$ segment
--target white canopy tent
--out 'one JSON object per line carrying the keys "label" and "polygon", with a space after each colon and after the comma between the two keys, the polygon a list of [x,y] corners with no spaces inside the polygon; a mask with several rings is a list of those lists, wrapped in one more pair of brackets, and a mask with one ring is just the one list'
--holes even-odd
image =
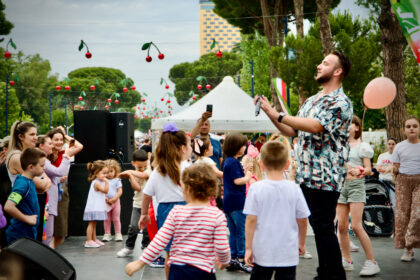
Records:
{"label": "white canopy tent", "polygon": [[180,130],[191,131],[202,114],[206,109],[207,104],[213,104],[213,113],[210,119],[211,131],[218,132],[278,132],[278,130],[272,123],[262,110],[258,117],[255,117],[255,107],[252,98],[236,85],[232,77],[226,76],[223,81],[205,96],[188,108],[172,116],[164,118],[152,120],[152,130],[162,130],[164,125],[172,121]]}

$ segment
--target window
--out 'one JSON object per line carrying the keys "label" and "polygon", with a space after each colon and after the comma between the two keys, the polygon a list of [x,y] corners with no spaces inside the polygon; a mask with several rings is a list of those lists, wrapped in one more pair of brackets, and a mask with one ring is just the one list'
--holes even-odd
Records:
{"label": "window", "polygon": [[232,29],[228,29],[227,32],[232,32]]}

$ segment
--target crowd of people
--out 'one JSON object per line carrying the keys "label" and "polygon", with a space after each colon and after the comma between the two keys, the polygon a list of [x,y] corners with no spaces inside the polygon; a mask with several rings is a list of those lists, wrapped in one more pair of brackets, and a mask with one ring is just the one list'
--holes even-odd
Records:
{"label": "crowd of people", "polygon": [[[130,224],[124,246],[115,256],[124,258],[133,254],[138,232],[142,232],[142,254],[139,259],[128,264],[125,269],[130,276],[147,265],[165,268],[167,279],[215,279],[215,268],[248,272],[251,279],[270,279],[274,273],[276,279],[295,279],[299,257],[312,258],[305,246],[308,219],[314,233],[319,263],[315,279],[346,279],[345,271],[354,270],[351,253],[357,249],[350,241],[349,234],[350,227],[360,242],[366,257],[360,276],[372,276],[381,272],[373,253],[371,241],[362,224],[362,217],[366,201],[365,178],[373,174],[374,166],[371,161],[374,152],[370,145],[362,141],[362,121],[353,114],[352,103],[342,90],[342,81],[350,70],[351,63],[344,53],[333,51],[318,65],[316,79],[323,89],[305,101],[295,117],[275,110],[264,96],[260,96],[261,108],[281,133],[269,137],[263,134],[254,143],[241,133],[230,133],[220,142],[209,135],[211,112],[204,112],[190,133],[179,130],[173,123],[166,124],[154,150],[150,141],[133,153],[131,163],[134,169],[123,171],[116,160],[96,160],[87,164],[91,183],[83,217],[88,223],[84,248],[98,248],[111,240],[122,241],[120,214],[121,210],[122,180],[128,180],[134,192]],[[0,229],[3,247],[21,237],[37,239],[54,248],[60,245],[67,234],[68,204],[69,198],[66,184],[71,158],[83,149],[83,145],[69,136],[61,126],[38,138],[35,124],[17,121],[12,127],[10,137],[2,141],[3,151],[0,155],[2,166],[0,172],[7,173],[10,183],[1,185]],[[406,140],[397,143],[396,138],[388,137],[387,151],[379,156],[376,165],[379,177],[395,196],[391,198],[395,213],[395,248],[404,250],[401,260],[407,262],[414,261],[414,248],[420,248],[420,120],[412,115],[402,123]],[[104,235],[101,242],[96,236],[97,221],[104,221]],[[110,235],[113,222],[115,236]]]}

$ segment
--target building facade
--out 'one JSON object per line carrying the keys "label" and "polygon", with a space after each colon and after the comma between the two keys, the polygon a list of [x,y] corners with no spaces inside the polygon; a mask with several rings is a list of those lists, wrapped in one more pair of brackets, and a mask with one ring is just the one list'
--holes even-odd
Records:
{"label": "building facade", "polygon": [[240,32],[239,28],[235,27],[230,24],[224,19],[219,16],[213,12],[214,4],[212,1],[208,1],[200,0],[200,55],[212,52],[216,52],[218,50],[217,46],[211,51],[210,48],[214,38],[217,42],[222,52],[226,52],[231,51],[235,44],[241,42]]}

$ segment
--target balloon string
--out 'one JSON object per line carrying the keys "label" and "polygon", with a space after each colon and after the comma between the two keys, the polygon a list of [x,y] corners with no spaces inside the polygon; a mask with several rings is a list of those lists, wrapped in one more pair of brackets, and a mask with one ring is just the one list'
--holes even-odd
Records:
{"label": "balloon string", "polygon": [[367,110],[367,107],[365,107],[365,109],[363,113],[362,124],[361,131],[363,131],[364,125],[365,114]]}

